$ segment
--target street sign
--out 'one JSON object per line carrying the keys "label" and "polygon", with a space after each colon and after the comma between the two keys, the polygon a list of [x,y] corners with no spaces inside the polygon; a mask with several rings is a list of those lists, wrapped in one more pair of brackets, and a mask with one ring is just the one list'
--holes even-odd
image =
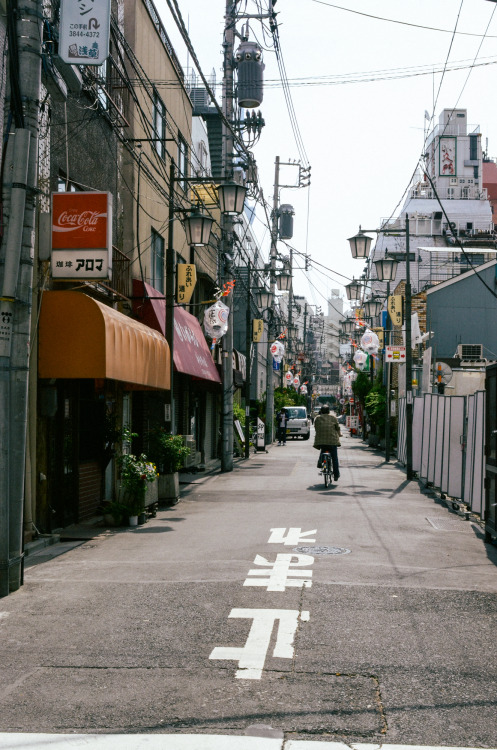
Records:
{"label": "street sign", "polygon": [[385,362],[392,362],[401,363],[406,361],[406,346],[385,346]]}

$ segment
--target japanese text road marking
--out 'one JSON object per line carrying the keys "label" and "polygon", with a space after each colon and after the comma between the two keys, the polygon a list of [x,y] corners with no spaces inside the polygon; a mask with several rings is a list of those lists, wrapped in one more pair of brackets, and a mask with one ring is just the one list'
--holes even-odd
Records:
{"label": "japanese text road marking", "polygon": [[312,571],[308,569],[304,570],[298,570],[294,568],[313,565],[314,560],[313,556],[301,554],[276,554],[276,562],[271,562],[258,554],[254,560],[254,564],[265,567],[261,569],[251,569],[248,573],[249,578],[244,581],[244,586],[255,586],[266,587],[266,591],[279,592],[285,591],[287,587],[305,587],[309,588],[313,585],[310,579],[312,575]]}
{"label": "japanese text road marking", "polygon": [[245,646],[241,647],[215,647],[208,659],[229,660],[238,661],[239,668],[235,676],[239,679],[261,679],[267,653],[275,621],[279,621],[273,657],[291,659],[294,654],[294,638],[300,621],[309,621],[309,612],[305,611],[301,613],[297,610],[263,609],[232,609],[228,618],[254,619]]}
{"label": "japanese text road marking", "polygon": [[302,532],[301,528],[295,527],[290,527],[285,537],[286,528],[275,528],[271,529],[271,534],[268,543],[279,544],[283,544],[286,546],[296,546],[303,542],[313,543],[317,540],[315,538],[309,539],[309,535],[315,535],[318,531],[315,529],[310,531]]}

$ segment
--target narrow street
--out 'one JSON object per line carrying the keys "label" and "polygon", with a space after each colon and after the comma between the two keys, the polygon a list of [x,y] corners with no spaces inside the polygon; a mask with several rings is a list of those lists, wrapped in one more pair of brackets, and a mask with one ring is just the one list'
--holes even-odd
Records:
{"label": "narrow street", "polygon": [[[327,490],[318,472],[311,441],[295,441],[237,463],[232,473],[207,476],[192,473],[179,503],[137,529],[98,529],[97,536],[50,560],[46,549],[28,559],[23,588],[2,601],[0,611],[0,748],[45,747],[43,740],[24,733],[68,735],[49,747],[104,747],[94,737],[88,746],[78,735],[117,735],[108,748],[283,748],[296,750],[334,743],[496,748],[497,664],[492,652],[497,608],[497,549],[484,543],[479,525],[458,515],[416,481],[407,484],[404,472],[354,437],[342,438],[340,481]],[[142,735],[169,734],[160,745]]]}

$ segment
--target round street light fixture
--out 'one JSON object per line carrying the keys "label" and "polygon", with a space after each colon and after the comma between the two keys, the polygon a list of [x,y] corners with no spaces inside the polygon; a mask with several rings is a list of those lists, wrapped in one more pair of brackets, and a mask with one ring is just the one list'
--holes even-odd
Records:
{"label": "round street light fixture", "polygon": [[207,245],[209,242],[213,219],[206,215],[201,213],[196,207],[191,213],[186,215],[183,220],[187,240],[187,244],[191,246],[198,246]]}
{"label": "round street light fixture", "polygon": [[244,186],[234,182],[227,182],[218,186],[217,188],[221,212],[228,214],[242,214],[244,207],[245,197],[248,189]]}
{"label": "round street light fixture", "polygon": [[363,287],[360,282],[353,279],[352,282],[345,286],[347,297],[349,301],[356,301],[360,300]]}
{"label": "round street light fixture", "polygon": [[377,277],[378,280],[384,282],[390,282],[395,280],[398,265],[398,261],[392,258],[386,257],[379,260],[374,261]]}
{"label": "round street light fixture", "polygon": [[372,238],[371,238],[364,234],[360,227],[357,235],[348,239],[350,246],[352,257],[358,259],[368,258],[369,257]]}

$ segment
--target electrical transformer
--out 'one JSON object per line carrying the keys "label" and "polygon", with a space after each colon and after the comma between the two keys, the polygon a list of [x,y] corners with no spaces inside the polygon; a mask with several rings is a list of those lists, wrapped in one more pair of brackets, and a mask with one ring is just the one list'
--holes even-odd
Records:
{"label": "electrical transformer", "polygon": [[259,106],[263,99],[263,73],[265,66],[262,60],[262,54],[260,46],[254,42],[245,41],[240,44],[235,56],[238,73],[238,84],[237,95],[239,106],[248,109],[252,109]]}

